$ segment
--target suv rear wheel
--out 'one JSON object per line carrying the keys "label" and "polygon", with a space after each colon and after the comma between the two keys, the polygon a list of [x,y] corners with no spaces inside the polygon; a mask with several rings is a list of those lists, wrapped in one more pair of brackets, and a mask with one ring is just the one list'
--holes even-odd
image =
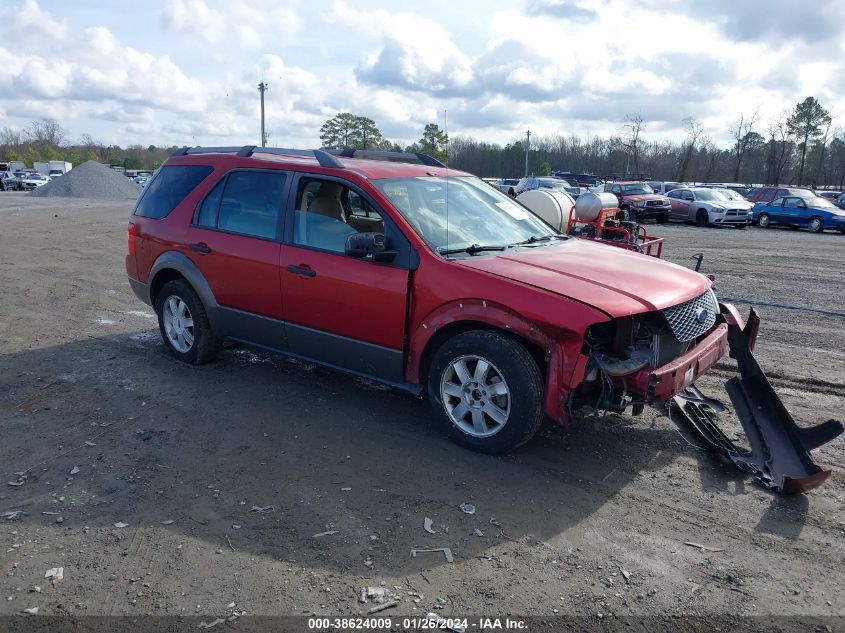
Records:
{"label": "suv rear wheel", "polygon": [[197,294],[188,282],[182,279],[167,282],[160,291],[157,303],[157,311],[161,335],[166,346],[175,357],[184,362],[195,365],[207,363],[215,357],[220,347],[220,342],[212,331],[203,305]]}
{"label": "suv rear wheel", "polygon": [[428,392],[430,401],[446,434],[457,443],[470,449],[489,454],[503,454],[515,449],[529,440],[537,431],[543,421],[543,380],[538,366],[525,347],[510,337],[494,332],[478,330],[461,334],[443,344],[437,352],[431,364],[428,380]]}

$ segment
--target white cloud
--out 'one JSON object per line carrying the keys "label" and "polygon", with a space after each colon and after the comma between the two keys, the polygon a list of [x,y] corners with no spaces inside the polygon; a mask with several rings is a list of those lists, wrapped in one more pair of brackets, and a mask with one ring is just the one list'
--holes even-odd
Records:
{"label": "white cloud", "polygon": [[[272,143],[302,147],[315,146],[321,122],[342,110],[372,117],[389,138],[408,143],[419,138],[426,122],[442,122],[444,109],[449,111],[449,133],[469,133],[489,141],[510,142],[529,127],[538,134],[620,133],[627,114],[640,112],[646,120],[645,137],[681,137],[683,117],[700,117],[715,140],[726,142],[729,122],[759,106],[764,120],[814,93],[833,111],[843,99],[845,32],[839,21],[795,18],[797,33],[784,33],[777,19],[796,13],[789,0],[773,0],[758,33],[751,28],[763,0],[742,3],[712,0],[705,6],[688,0],[539,0],[454,3],[446,0],[399,8],[374,0],[314,0],[307,4],[284,0],[160,0],[161,5],[122,5],[120,18],[110,17],[107,28],[68,2],[46,11],[34,0],[8,0],[0,31],[0,113],[16,128],[42,115],[57,118],[77,136],[86,131],[115,144],[257,143],[259,124],[258,81],[267,81],[267,123]],[[830,16],[837,0],[819,0],[819,16]]]}
{"label": "white cloud", "polygon": [[301,19],[295,9],[279,2],[264,0],[260,2],[248,2],[244,0],[169,0],[160,15],[162,23],[166,28],[191,35],[211,44],[253,49],[261,48],[267,38],[287,39],[296,34],[301,28]]}

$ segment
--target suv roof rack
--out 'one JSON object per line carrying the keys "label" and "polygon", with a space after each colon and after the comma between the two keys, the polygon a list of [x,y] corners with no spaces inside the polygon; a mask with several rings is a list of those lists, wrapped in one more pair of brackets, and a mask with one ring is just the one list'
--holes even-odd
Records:
{"label": "suv roof rack", "polygon": [[170,156],[178,156],[214,153],[231,153],[241,157],[248,157],[260,153],[267,154],[300,156],[316,158],[320,166],[341,169],[345,167],[334,156],[323,150],[309,150],[269,147],[259,147],[252,145],[244,146],[202,147],[180,148],[173,152]]}
{"label": "suv roof rack", "polygon": [[324,150],[330,154],[346,158],[382,159],[393,160],[416,160],[427,166],[442,167],[447,167],[442,162],[431,156],[423,153],[415,152],[398,152],[375,150],[362,150],[346,148],[341,150]]}

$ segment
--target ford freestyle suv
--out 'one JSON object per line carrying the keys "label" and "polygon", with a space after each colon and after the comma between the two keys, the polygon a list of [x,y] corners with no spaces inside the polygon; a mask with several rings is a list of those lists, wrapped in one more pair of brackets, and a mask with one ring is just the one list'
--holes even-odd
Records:
{"label": "ford freestyle suv", "polygon": [[494,454],[512,450],[531,438],[546,415],[567,426],[577,408],[640,413],[645,404],[666,403],[719,361],[726,351],[729,324],[745,325],[732,306],[718,304],[708,278],[689,269],[623,249],[560,234],[521,205],[476,177],[445,167],[428,155],[290,149],[244,147],[179,149],[156,173],[134,206],[129,222],[126,267],[134,294],[155,308],[164,344],[179,360],[195,365],[213,360],[223,341],[237,341],[373,379],[428,398],[445,432],[465,447]]}
{"label": "ford freestyle suv", "polygon": [[671,211],[671,203],[665,196],[656,194],[649,184],[644,182],[614,182],[605,184],[605,190],[615,195],[619,201],[622,220],[630,220],[638,222],[644,219],[656,219],[658,223],[664,223],[668,221]]}

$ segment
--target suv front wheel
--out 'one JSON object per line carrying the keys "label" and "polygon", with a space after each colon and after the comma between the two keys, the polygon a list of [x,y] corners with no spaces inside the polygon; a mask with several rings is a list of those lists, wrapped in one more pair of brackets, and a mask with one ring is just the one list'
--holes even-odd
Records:
{"label": "suv front wheel", "polygon": [[543,420],[543,379],[537,364],[525,347],[510,337],[491,331],[477,330],[463,333],[444,343],[436,353],[430,368],[427,387],[430,401],[446,434],[459,444],[476,451],[491,454],[502,454],[513,450],[525,443],[536,433]]}
{"label": "suv front wheel", "polygon": [[160,330],[164,343],[173,355],[184,362],[195,365],[203,364],[212,360],[219,350],[220,342],[211,329],[204,307],[197,294],[188,282],[183,279],[178,279],[166,283],[159,294],[157,304],[157,311]]}

